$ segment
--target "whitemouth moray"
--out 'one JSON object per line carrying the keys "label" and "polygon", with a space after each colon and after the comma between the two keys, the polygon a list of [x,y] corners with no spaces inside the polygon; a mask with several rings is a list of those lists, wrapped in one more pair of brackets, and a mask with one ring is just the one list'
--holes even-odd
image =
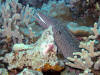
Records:
{"label": "whitemouth moray", "polygon": [[65,29],[64,27],[60,25],[62,23],[60,23],[56,20],[44,15],[41,13],[36,13],[36,15],[34,16],[37,21],[42,27],[46,28],[51,25],[53,29],[54,35],[54,39],[56,44],[58,48],[58,51],[62,53],[65,58],[70,57],[68,56],[73,56],[73,52],[76,52],[80,50],[79,45],[79,41],[75,38],[76,37],[72,35],[72,34],[68,29],[68,28]]}

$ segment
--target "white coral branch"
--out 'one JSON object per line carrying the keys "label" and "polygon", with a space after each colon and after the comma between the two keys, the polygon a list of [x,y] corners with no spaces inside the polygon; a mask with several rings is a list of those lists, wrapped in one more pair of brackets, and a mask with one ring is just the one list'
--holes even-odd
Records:
{"label": "white coral branch", "polygon": [[[95,51],[94,48],[95,40],[98,36],[99,35],[98,32],[97,28],[97,24],[95,22],[94,27],[92,30],[94,33],[94,35],[93,35],[89,37],[88,36],[88,41],[82,42],[81,41],[79,47],[82,48],[81,52],[74,52],[73,55],[75,55],[74,58],[70,57],[66,58],[70,61],[72,62],[66,62],[66,65],[68,65],[72,67],[78,68],[84,70],[84,73],[79,74],[82,75],[93,75],[93,73],[91,73],[91,68],[94,62],[92,61],[92,57],[95,57],[100,55],[100,51]],[[98,69],[100,64],[99,65],[100,61],[100,60],[99,60],[95,63],[94,68]],[[94,40],[89,40],[92,39]],[[77,57],[78,56],[80,57]]]}
{"label": "white coral branch", "polygon": [[97,23],[95,23],[94,26],[95,27],[91,29],[94,33],[95,34],[88,37],[89,38],[96,39],[98,37],[99,33],[97,29]]}
{"label": "white coral branch", "polygon": [[[90,56],[88,55],[88,51],[85,51],[83,48],[82,52],[76,52],[72,54],[75,55],[74,58],[68,57],[67,59],[75,63],[66,63],[66,64],[71,66],[77,68],[84,70],[91,67],[93,64],[93,63]],[[80,56],[80,58],[77,58],[77,56]]]}

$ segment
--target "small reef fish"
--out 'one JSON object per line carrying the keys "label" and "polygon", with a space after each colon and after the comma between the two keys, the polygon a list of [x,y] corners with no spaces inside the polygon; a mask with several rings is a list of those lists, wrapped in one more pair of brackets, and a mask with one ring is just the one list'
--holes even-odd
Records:
{"label": "small reef fish", "polygon": [[73,56],[73,52],[76,52],[80,50],[79,45],[79,41],[75,38],[74,34],[73,36],[72,33],[68,30],[70,29],[63,27],[61,24],[60,26],[61,22],[60,24],[58,20],[57,22],[57,20],[42,14],[43,13],[36,13],[34,16],[36,20],[36,22],[37,20],[41,27],[42,26],[44,28],[49,28],[47,27],[51,25],[53,29],[54,35],[54,39],[58,49],[58,53],[60,53],[66,58],[71,56],[72,58]]}

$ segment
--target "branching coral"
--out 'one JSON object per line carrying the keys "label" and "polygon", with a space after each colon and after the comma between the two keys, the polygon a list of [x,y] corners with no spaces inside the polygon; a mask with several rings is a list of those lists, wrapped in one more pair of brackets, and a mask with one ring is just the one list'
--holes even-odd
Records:
{"label": "branching coral", "polygon": [[1,39],[0,43],[0,47],[2,51],[1,53],[0,55],[4,55],[5,51],[4,53],[3,50],[5,50],[7,52],[11,51],[11,47],[14,45],[12,44],[21,43],[27,44],[35,42],[40,36],[42,32],[42,28],[35,24],[33,16],[34,14],[35,9],[31,7],[28,6],[30,5],[24,6],[19,3],[18,4],[18,0],[7,0],[3,2],[0,0],[0,41]]}
{"label": "branching coral", "polygon": [[[22,6],[19,2],[18,4],[18,0],[6,0],[6,2],[2,3],[0,1],[1,6],[0,9],[1,18],[0,16],[0,24],[2,28],[2,29],[0,28],[1,29],[1,33],[9,39],[11,39],[12,37],[13,41],[15,41],[14,43],[17,43],[15,40],[18,39],[18,43],[23,43],[22,42],[22,39],[26,39],[24,38],[27,34],[28,38],[37,37],[36,35],[38,35],[32,30],[34,25],[34,29],[35,28],[33,15],[35,10],[34,8],[29,7],[29,5],[25,6]],[[37,29],[38,31],[38,28]]]}
{"label": "branching coral", "polygon": [[90,29],[94,32],[95,35],[88,36],[90,37],[88,38],[95,39],[98,37],[99,33],[97,29],[98,24],[96,22],[94,25],[94,28]]}
{"label": "branching coral", "polygon": [[[90,36],[86,39],[88,39],[88,42],[87,40],[84,42],[85,41],[81,42],[80,41],[80,46],[78,47],[82,48],[81,52],[76,52],[72,54],[75,55],[74,58],[70,57],[66,58],[72,62],[67,62],[66,65],[68,65],[72,67],[78,68],[84,70],[84,73],[79,74],[82,75],[93,75],[95,74],[91,73],[92,70],[91,69],[93,65],[94,64],[95,64],[94,68],[95,67],[97,66],[99,61],[96,62],[96,63],[91,59],[94,57],[100,56],[100,51],[95,51],[94,46],[96,39],[97,38],[99,34],[98,35],[97,25],[95,22],[94,27],[92,30],[94,33],[94,35]],[[90,40],[91,39],[93,40]]]}

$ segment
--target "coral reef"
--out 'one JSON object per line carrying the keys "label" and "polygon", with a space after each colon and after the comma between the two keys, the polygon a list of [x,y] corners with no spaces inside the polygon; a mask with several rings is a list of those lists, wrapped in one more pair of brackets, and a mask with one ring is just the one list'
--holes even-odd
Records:
{"label": "coral reef", "polygon": [[85,72],[78,74],[81,75],[94,75],[94,73],[91,73],[93,69],[92,68],[94,64],[94,68],[98,69],[99,67],[99,63],[98,65],[99,61],[99,58],[96,62],[96,64],[94,60],[93,62],[93,58],[97,58],[95,57],[100,56],[100,51],[95,51],[94,44],[95,46],[96,38],[97,38],[99,34],[98,35],[97,24],[96,22],[94,25],[94,29],[93,27],[92,30],[94,33],[94,35],[89,36],[86,41],[84,41],[80,42],[80,46],[78,47],[82,48],[82,51],[80,52],[74,52],[73,55],[75,55],[74,58],[70,57],[66,58],[71,61],[73,62],[66,62],[66,65],[68,65],[72,67],[78,68],[84,71]]}
{"label": "coral reef", "polygon": [[[39,37],[43,31],[41,30],[43,29],[36,25],[37,23],[34,22],[34,18],[33,17],[35,9],[30,7],[28,6],[30,5],[24,6],[19,3],[18,4],[18,0],[5,0],[7,1],[3,2],[0,1],[0,35],[1,35],[0,38],[2,41],[0,41],[1,46],[0,44],[1,49],[0,54],[1,52],[0,62],[1,60],[0,65],[2,63],[6,63],[8,64],[7,69],[8,71],[8,69],[13,72],[16,72],[11,70],[14,69],[19,68],[23,69],[25,67],[30,67],[34,70],[40,71],[45,70],[50,70],[50,69],[58,71],[62,70],[64,68],[63,65],[64,65],[62,61],[59,61],[56,55],[57,53],[57,48],[55,44],[54,45],[54,40],[53,36],[52,27],[49,27],[49,29],[45,30],[41,37],[38,41],[36,41]],[[18,72],[14,73],[15,74]],[[6,8],[7,7],[9,8]]]}
{"label": "coral reef", "polygon": [[41,12],[46,15],[53,17],[55,17],[55,18],[60,20],[63,21],[64,24],[68,23],[69,21],[73,21],[73,18],[71,16],[70,10],[66,5],[64,0],[57,0],[59,1],[53,0],[55,1],[49,0],[48,3],[49,4],[43,4],[43,6],[41,7],[42,8],[37,11]]}
{"label": "coral reef", "polygon": [[[59,70],[63,69],[63,63],[64,62],[60,62],[57,57],[56,55],[57,49],[56,45],[54,44],[54,40],[53,36],[52,27],[49,27],[48,29],[44,31],[41,37],[36,43],[29,45],[19,44],[15,44],[13,47],[13,51],[5,55],[6,56],[2,58],[3,61],[9,63],[8,69],[11,70],[9,69],[18,68],[23,68],[24,66],[29,67],[30,67],[34,70],[38,69],[37,70],[40,68],[42,70],[43,67],[45,67],[43,66],[48,67],[44,65],[48,64],[52,66],[55,66],[56,65],[60,68],[61,65],[62,68],[60,69]],[[52,43],[53,47],[51,48],[50,44],[51,45]],[[59,65],[57,65],[58,63]],[[56,68],[55,69],[56,71]]]}
{"label": "coral reef", "polygon": [[[47,4],[43,4],[42,8],[41,6],[41,11],[43,11],[43,13],[48,14],[46,15],[53,16],[54,17],[59,16],[63,14],[67,14],[66,13],[69,14],[67,13],[68,11],[68,10],[66,6],[65,5],[64,1],[63,0],[61,1],[56,2],[58,1],[49,1],[48,3],[48,7]],[[60,7],[59,8],[59,6],[60,6]],[[48,9],[49,9],[49,10],[48,11]]]}
{"label": "coral reef", "polygon": [[[32,37],[34,33],[34,38],[37,34],[37,32],[35,36],[35,32],[31,29],[34,29],[32,27],[34,26],[35,28],[34,24],[34,20],[33,16],[35,9],[28,6],[30,5],[25,6],[27,7],[20,5],[22,4],[18,3],[18,0],[14,1],[16,0],[11,1],[13,0],[6,0],[6,2],[1,4],[1,13],[0,11],[1,15],[0,20],[3,22],[0,22],[0,24],[4,30],[1,31],[5,37],[6,35],[8,39],[9,38],[13,37],[13,39],[14,41],[16,37],[21,42],[22,42],[23,36],[26,35],[29,37]],[[9,31],[9,34],[6,33]],[[9,8],[6,8],[7,7]],[[38,31],[38,28],[37,29]]]}
{"label": "coral reef", "polygon": [[2,3],[0,0],[0,36],[1,34],[0,39],[3,41],[0,41],[0,47],[2,51],[1,50],[0,55],[2,55],[7,52],[12,50],[11,49],[11,48],[13,44],[20,43],[24,43],[29,44],[27,43],[35,42],[41,34],[42,32],[42,28],[41,28],[37,25],[35,24],[33,16],[35,9],[30,7],[28,6],[30,5],[24,6],[22,6],[19,2],[18,4],[18,0],[6,0],[6,2]]}
{"label": "coral reef", "polygon": [[[100,1],[98,0],[0,0],[0,75],[45,75],[46,72],[48,72],[47,75],[49,75],[49,71],[51,71],[52,73],[51,75],[56,75],[55,72],[54,74],[53,71],[60,73],[58,75],[100,75],[100,23]],[[43,30],[43,29],[37,21],[35,17],[34,17],[36,13],[40,13],[45,14],[48,18],[52,16],[52,21],[54,21],[55,28],[52,28],[54,27],[49,25],[54,24],[50,21],[47,22],[47,19],[42,14],[41,20],[43,20],[42,16],[43,17],[45,18],[44,23],[48,25],[47,29]],[[80,52],[77,51],[73,53],[74,49],[78,43]],[[75,41],[73,40],[75,37],[73,35],[69,35],[70,31],[80,40]],[[75,56],[73,57],[69,57],[67,58],[68,62],[64,62],[67,60],[62,55],[67,56]],[[61,56],[57,51],[61,49],[62,51]],[[69,29],[65,31],[64,27]],[[96,22],[93,27],[93,23],[95,22]],[[98,17],[99,18],[98,23],[97,21]],[[72,40],[71,37],[73,37],[74,38]],[[61,23],[59,22],[62,21]],[[79,44],[80,41],[80,46]]]}
{"label": "coral reef", "polygon": [[[99,5],[100,5],[100,1],[99,0],[75,0],[75,1],[71,0],[71,4],[72,4],[71,11],[73,12],[72,14],[77,17],[76,18],[83,21],[84,20],[84,22],[82,22],[84,26],[84,24],[88,24],[88,25],[91,25],[91,23],[93,24],[94,22],[98,20],[98,16],[100,16],[99,12],[100,13],[100,10],[98,10],[100,6]],[[89,21],[91,19],[92,22]],[[76,1],[76,2],[75,2]]]}
{"label": "coral reef", "polygon": [[63,54],[63,55],[65,58],[69,56],[74,56],[72,55],[73,51],[75,51],[80,50],[79,46],[79,42],[73,34],[72,36],[72,34],[69,30],[68,28],[63,28],[65,27],[61,26],[61,22],[60,24],[59,20],[54,19],[42,14],[43,13],[36,13],[37,15],[37,17],[35,16],[36,19],[42,27],[47,28],[48,26],[52,26],[54,35],[54,39],[56,44],[58,48],[58,53]]}

